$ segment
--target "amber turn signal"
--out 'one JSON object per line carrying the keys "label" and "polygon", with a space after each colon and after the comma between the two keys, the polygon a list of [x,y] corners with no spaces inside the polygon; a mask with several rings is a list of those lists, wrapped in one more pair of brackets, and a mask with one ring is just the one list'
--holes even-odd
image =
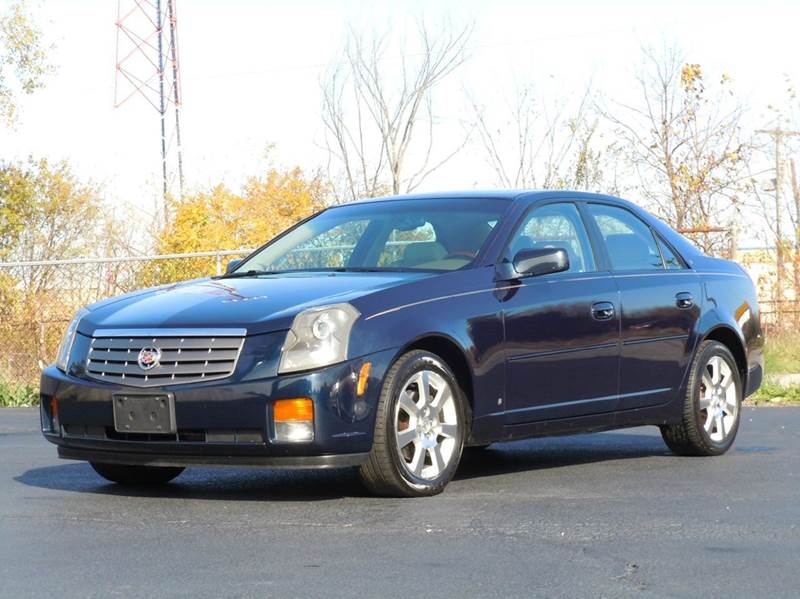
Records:
{"label": "amber turn signal", "polygon": [[277,442],[293,443],[298,442],[311,442],[314,437],[314,412],[312,399],[306,398],[294,398],[292,399],[284,399],[276,401],[273,406],[273,439]]}
{"label": "amber turn signal", "polygon": [[307,398],[295,398],[291,399],[285,399],[276,401],[273,409],[273,418],[275,422],[313,421],[313,403],[311,399]]}
{"label": "amber turn signal", "polygon": [[371,362],[365,362],[360,369],[356,390],[357,396],[361,396],[365,394],[367,387],[368,379],[370,374],[371,366]]}

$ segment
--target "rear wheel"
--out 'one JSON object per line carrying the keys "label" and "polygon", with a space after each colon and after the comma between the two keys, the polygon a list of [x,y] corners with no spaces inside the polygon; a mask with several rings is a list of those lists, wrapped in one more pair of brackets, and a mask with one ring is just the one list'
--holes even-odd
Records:
{"label": "rear wheel", "polygon": [[694,361],[683,406],[682,421],[678,424],[661,426],[662,436],[671,450],[680,455],[707,456],[724,454],[733,443],[739,427],[743,386],[735,359],[727,347],[717,341],[705,341],[700,346]]}
{"label": "rear wheel", "polygon": [[464,396],[452,372],[442,359],[429,352],[414,350],[403,355],[390,369],[385,378],[377,408],[375,433],[373,447],[367,463],[360,468],[360,476],[365,485],[375,494],[395,496],[427,496],[441,492],[454,475],[462,453],[467,420]]}
{"label": "rear wheel", "polygon": [[167,483],[181,474],[185,468],[177,467],[158,467],[138,465],[126,465],[90,462],[92,467],[99,475],[108,480],[123,485],[136,486],[155,485]]}

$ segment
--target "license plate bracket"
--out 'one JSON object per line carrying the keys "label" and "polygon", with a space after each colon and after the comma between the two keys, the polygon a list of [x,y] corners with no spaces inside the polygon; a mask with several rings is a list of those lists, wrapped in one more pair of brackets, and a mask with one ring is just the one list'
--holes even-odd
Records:
{"label": "license plate bracket", "polygon": [[113,399],[114,426],[116,431],[121,433],[172,434],[176,433],[174,397],[170,394],[114,394]]}

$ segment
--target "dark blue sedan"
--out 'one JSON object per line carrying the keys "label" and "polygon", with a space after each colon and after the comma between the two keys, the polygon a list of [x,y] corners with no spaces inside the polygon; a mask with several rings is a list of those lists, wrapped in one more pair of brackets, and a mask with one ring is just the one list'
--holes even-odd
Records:
{"label": "dark blue sedan", "polygon": [[479,192],[393,197],[332,207],[298,224],[242,260],[231,264],[226,275],[140,291],[100,302],[80,311],[68,329],[56,364],[46,369],[41,380],[41,415],[44,437],[56,444],[61,458],[87,460],[103,477],[121,484],[163,484],[193,465],[311,468],[357,466],[366,487],[381,495],[418,496],[439,493],[453,476],[465,447],[515,439],[656,424],[669,448],[680,455],[719,456],[732,445],[740,423],[741,401],[761,384],[763,338],[755,289],[748,275],[736,263],[708,257],[661,221],[626,200],[586,193],[546,192]]}

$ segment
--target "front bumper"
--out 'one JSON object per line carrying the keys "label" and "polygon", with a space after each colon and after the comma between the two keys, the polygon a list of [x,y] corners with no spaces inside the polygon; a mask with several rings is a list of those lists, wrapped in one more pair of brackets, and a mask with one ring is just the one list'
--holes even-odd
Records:
{"label": "front bumper", "polygon": [[366,462],[369,452],[361,453],[324,455],[314,456],[285,456],[251,455],[224,456],[218,455],[180,455],[165,453],[158,454],[142,453],[131,451],[83,449],[61,444],[58,448],[59,458],[102,463],[167,467],[211,466],[216,467],[256,467],[298,469],[321,469],[357,466]]}
{"label": "front bumper", "polygon": [[[384,375],[395,354],[395,350],[387,350],[318,370],[257,380],[239,380],[234,377],[225,380],[152,389],[146,392],[171,394],[174,398],[177,433],[169,435],[136,435],[120,433],[114,429],[113,394],[142,393],[143,389],[98,382],[66,374],[53,367],[46,368],[41,378],[41,417],[44,437],[58,446],[59,457],[99,462],[161,466],[256,466],[287,468],[320,468],[358,465],[364,462],[372,446],[376,406]],[[273,440],[271,412],[275,400],[309,396],[314,404],[314,440],[306,443],[278,443]],[[372,364],[366,392],[358,397],[356,387],[359,369],[367,360]]]}

